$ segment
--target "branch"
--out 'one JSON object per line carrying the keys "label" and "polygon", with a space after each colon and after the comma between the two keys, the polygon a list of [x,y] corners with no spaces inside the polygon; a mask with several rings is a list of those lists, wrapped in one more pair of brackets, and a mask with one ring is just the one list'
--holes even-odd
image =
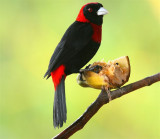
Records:
{"label": "branch", "polygon": [[[68,138],[76,132],[84,127],[85,125],[94,115],[104,104],[109,103],[109,99],[108,94],[104,91],[106,90],[102,90],[100,94],[97,99],[93,102],[79,119],[78,119],[71,125],[59,134],[52,139],[62,139],[60,138],[66,139]],[[121,88],[110,92],[112,100],[122,96],[133,91],[146,86],[149,86],[154,83],[160,81],[160,73],[154,75],[143,79],[136,82],[130,84]]]}

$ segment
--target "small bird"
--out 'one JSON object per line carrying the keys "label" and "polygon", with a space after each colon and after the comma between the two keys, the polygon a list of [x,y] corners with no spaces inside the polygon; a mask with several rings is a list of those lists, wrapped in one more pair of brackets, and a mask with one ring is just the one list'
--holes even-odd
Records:
{"label": "small bird", "polygon": [[107,14],[108,12],[104,7],[103,9],[103,5],[99,3],[88,3],[81,8],[75,22],[72,24],[70,26],[66,31],[61,40],[57,46],[50,60],[50,61],[47,72],[45,73],[44,78],[47,77],[47,79],[51,76],[54,84],[55,90],[54,102],[53,111],[53,124],[55,128],[58,127],[62,127],[64,122],[66,122],[67,117],[66,116],[67,111],[66,107],[65,88],[65,77],[73,73],[79,73],[79,71],[84,65],[88,63],[91,58],[95,55],[101,43],[102,26],[103,20],[103,15]]}

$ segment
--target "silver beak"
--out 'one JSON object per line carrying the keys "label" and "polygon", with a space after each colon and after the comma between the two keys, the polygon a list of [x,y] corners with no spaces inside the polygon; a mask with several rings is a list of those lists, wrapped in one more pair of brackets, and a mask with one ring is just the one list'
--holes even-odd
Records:
{"label": "silver beak", "polygon": [[101,7],[97,12],[97,15],[104,15],[109,13],[105,8]]}

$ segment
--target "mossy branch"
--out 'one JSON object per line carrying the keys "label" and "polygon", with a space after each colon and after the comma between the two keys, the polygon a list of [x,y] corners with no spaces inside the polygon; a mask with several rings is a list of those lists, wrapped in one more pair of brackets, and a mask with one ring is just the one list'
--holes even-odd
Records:
{"label": "mossy branch", "polygon": [[[93,102],[83,114],[80,118],[79,118],[71,125],[59,134],[56,136],[52,138],[55,139],[66,139],[68,138],[76,132],[83,128],[85,125],[94,115],[103,105],[108,103],[109,102],[109,98],[107,92],[106,94],[105,90],[102,90],[100,94],[97,99]],[[112,101],[113,100],[122,96],[135,90],[139,89],[143,87],[152,85],[152,84],[157,82],[160,81],[160,73],[158,73],[154,75],[143,79],[138,81],[125,86],[121,88],[110,92],[111,96]]]}

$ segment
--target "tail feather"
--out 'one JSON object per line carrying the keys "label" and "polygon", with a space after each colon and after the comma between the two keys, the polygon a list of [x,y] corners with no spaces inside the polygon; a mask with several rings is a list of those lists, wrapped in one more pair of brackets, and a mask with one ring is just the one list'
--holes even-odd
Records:
{"label": "tail feather", "polygon": [[66,106],[65,91],[65,76],[63,75],[59,84],[56,88],[55,93],[54,99],[53,114],[53,123],[55,128],[58,127],[62,127],[64,122],[66,122],[67,117],[66,116],[67,111]]}
{"label": "tail feather", "polygon": [[51,75],[50,71],[49,70],[45,73],[44,78],[47,76],[46,80],[47,79],[51,76]]}

